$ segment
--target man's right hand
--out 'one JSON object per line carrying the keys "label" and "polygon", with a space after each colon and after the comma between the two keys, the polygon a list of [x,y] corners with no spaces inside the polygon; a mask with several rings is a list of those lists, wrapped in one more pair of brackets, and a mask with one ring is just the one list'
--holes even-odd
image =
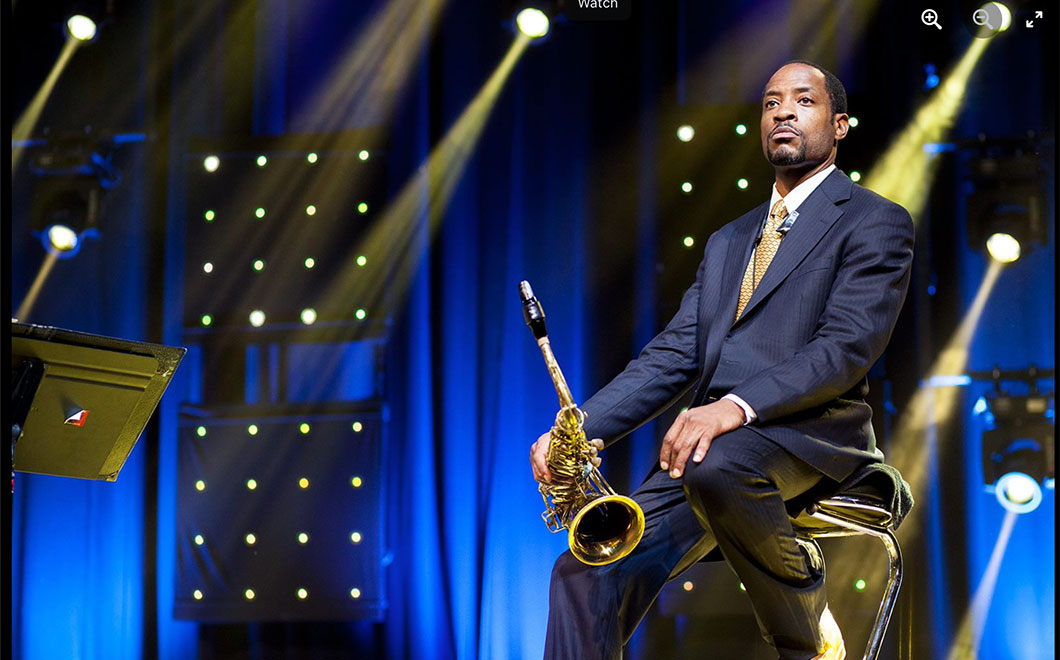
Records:
{"label": "man's right hand", "polygon": [[547,465],[547,454],[551,437],[550,433],[547,432],[538,438],[531,448],[531,461],[533,474],[536,481],[543,483],[551,483],[551,473]]}
{"label": "man's right hand", "polygon": [[[551,433],[545,433],[539,437],[531,447],[531,464],[535,480],[541,483],[551,484],[552,476],[547,464],[547,455],[551,440]],[[597,453],[605,447],[602,439],[594,439],[590,441],[591,447],[589,451],[591,463],[596,467],[600,467],[601,461]]]}

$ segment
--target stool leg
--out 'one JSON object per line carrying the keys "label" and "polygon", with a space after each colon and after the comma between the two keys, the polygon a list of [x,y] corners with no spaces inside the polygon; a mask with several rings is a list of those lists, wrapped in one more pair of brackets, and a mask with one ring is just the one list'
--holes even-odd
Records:
{"label": "stool leg", "polygon": [[880,539],[886,548],[889,565],[889,573],[888,582],[866,648],[863,660],[877,660],[896,600],[902,577],[902,558],[900,548],[896,538],[891,530],[867,526],[848,519],[818,510],[811,516],[859,533],[874,536]]}
{"label": "stool leg", "polygon": [[902,558],[900,548],[894,535],[890,530],[886,530],[883,534],[876,533],[872,534],[881,539],[886,549],[889,562],[889,576],[884,596],[877,615],[865,653],[864,660],[877,660],[895,603],[902,579]]}

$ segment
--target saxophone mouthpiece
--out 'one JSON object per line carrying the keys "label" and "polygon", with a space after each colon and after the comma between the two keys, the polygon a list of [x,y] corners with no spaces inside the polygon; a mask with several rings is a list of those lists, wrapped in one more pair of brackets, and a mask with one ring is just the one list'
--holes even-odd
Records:
{"label": "saxophone mouthpiece", "polygon": [[539,301],[535,297],[532,289],[528,281],[524,280],[519,283],[520,297],[523,303],[523,308],[524,318],[534,335],[535,339],[539,340],[547,336],[545,324],[545,315]]}
{"label": "saxophone mouthpiece", "polygon": [[521,280],[519,284],[519,290],[521,299],[524,303],[534,298],[534,294],[531,286],[529,282],[525,280]]}

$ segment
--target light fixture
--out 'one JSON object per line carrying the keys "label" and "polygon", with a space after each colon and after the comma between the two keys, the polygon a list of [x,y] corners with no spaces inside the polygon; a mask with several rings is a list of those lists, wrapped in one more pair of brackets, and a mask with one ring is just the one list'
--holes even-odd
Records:
{"label": "light fixture", "polygon": [[81,42],[89,42],[94,40],[97,35],[97,24],[91,17],[81,14],[76,14],[69,17],[66,22],[66,33],[69,38]]}
{"label": "light fixture", "polygon": [[59,258],[66,259],[77,256],[86,238],[99,238],[99,220],[104,191],[96,178],[83,176],[69,177],[47,176],[38,180],[34,188],[31,213],[33,231],[39,238],[45,250]]}
{"label": "light fixture", "polygon": [[982,415],[988,428],[982,435],[982,458],[984,481],[987,486],[992,488],[999,503],[1007,510],[1019,513],[1026,513],[1035,510],[1042,501],[1042,483],[1054,478],[1055,465],[1054,454],[1054,442],[1053,401],[1051,396],[1035,393],[1015,397],[996,390],[976,403],[975,410]]}
{"label": "light fixture", "polygon": [[681,141],[686,143],[691,141],[695,135],[695,130],[691,125],[686,124],[679,126],[676,132],[677,138]]}
{"label": "light fixture", "polygon": [[982,147],[985,152],[970,162],[970,178],[975,190],[967,199],[967,234],[970,247],[977,251],[984,249],[991,258],[1001,263],[1012,263],[1025,256],[1037,245],[1048,244],[1048,232],[1044,213],[1045,203],[1038,156],[1033,153],[1011,152],[1009,146],[996,147],[987,143]]}
{"label": "light fixture", "polygon": [[523,35],[532,39],[539,39],[546,36],[549,32],[550,28],[550,18],[541,10],[534,7],[526,7],[518,12],[515,18],[515,22],[518,29]]}
{"label": "light fixture", "polygon": [[1021,252],[1021,246],[1020,241],[1008,233],[1002,232],[995,232],[988,237],[986,241],[986,246],[988,254],[996,261],[1007,264],[1015,262],[1019,259]]}

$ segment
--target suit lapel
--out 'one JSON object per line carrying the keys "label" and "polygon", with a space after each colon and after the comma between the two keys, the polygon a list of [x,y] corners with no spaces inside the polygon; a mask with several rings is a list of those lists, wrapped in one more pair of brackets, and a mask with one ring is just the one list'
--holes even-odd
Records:
{"label": "suit lapel", "polygon": [[755,307],[777,287],[808,254],[843,213],[836,203],[849,199],[851,182],[842,172],[836,170],[823,181],[798,209],[798,217],[787,234],[782,240],[775,256],[758,286],[755,290],[738,322],[748,317]]}
{"label": "suit lapel", "polygon": [[718,309],[730,319],[735,316],[740,288],[746,267],[749,262],[755,238],[768,210],[768,201],[747,213],[736,222],[736,227],[727,250],[723,269],[718,288],[720,300]]}

